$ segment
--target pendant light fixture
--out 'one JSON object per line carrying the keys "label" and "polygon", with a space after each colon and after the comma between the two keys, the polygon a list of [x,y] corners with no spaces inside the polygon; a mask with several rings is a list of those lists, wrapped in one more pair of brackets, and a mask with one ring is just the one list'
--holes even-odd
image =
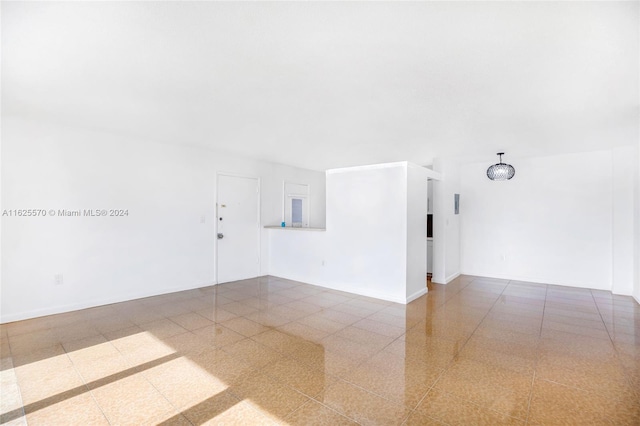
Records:
{"label": "pendant light fixture", "polygon": [[505,153],[496,153],[499,157],[499,163],[495,164],[491,166],[487,169],[487,177],[492,180],[501,181],[508,180],[514,177],[515,173],[515,170],[513,166],[502,162],[502,156]]}

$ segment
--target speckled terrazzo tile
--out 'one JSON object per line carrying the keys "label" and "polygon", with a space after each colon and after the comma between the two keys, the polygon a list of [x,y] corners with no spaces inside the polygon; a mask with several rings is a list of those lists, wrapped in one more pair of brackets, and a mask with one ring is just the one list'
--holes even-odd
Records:
{"label": "speckled terrazzo tile", "polygon": [[206,318],[215,323],[221,323],[232,319],[237,317],[238,315],[225,310],[223,308],[212,307],[199,310],[195,312],[205,318]]}
{"label": "speckled terrazzo tile", "polygon": [[487,409],[479,405],[455,397],[446,393],[433,389],[426,396],[417,408],[416,412],[436,419],[448,425],[457,425],[464,426],[473,424],[484,425],[525,425],[525,420],[515,418],[502,413]]}
{"label": "speckled terrazzo tile", "polygon": [[142,424],[155,416],[173,412],[175,408],[146,380],[142,376],[133,375],[113,382],[97,388],[91,391],[95,400],[111,424]]}
{"label": "speckled terrazzo tile", "polygon": [[304,395],[290,387],[276,380],[257,371],[253,371],[243,375],[238,379],[230,390],[235,395],[242,399],[247,399],[251,401],[262,409],[281,419],[289,414],[309,401],[309,397]]}
{"label": "speckled terrazzo tile", "polygon": [[37,409],[28,410],[26,414],[26,419],[29,425],[37,426],[38,425],[48,426],[53,425],[109,425],[109,423],[96,403],[88,392],[68,398],[64,398],[49,400],[47,404],[35,405]]}
{"label": "speckled terrazzo tile", "polygon": [[439,421],[433,418],[416,411],[414,411],[407,419],[403,424],[403,426],[446,426],[446,424]]}
{"label": "speckled terrazzo tile", "polygon": [[395,341],[381,351],[391,353],[412,360],[426,363],[434,367],[445,368],[454,358],[459,352],[462,344],[448,340],[436,339],[430,339],[429,341],[422,344],[408,343],[410,342],[399,340]]}
{"label": "speckled terrazzo tile", "polygon": [[317,343],[330,334],[330,333],[295,321],[283,325],[277,328],[279,331],[289,335],[295,338],[300,339],[306,340]]}
{"label": "speckled terrazzo tile", "polygon": [[193,333],[201,339],[205,343],[214,347],[222,347],[237,342],[246,338],[247,337],[221,324],[215,324],[194,331]]}
{"label": "speckled terrazzo tile", "polygon": [[261,372],[278,381],[289,386],[298,391],[310,397],[314,397],[325,389],[329,385],[336,382],[336,378],[316,369],[310,367],[290,358],[283,358],[275,362],[264,367]]}
{"label": "speckled terrazzo tile", "polygon": [[213,349],[189,358],[192,362],[211,376],[231,387],[243,374],[256,369],[247,363],[220,349]]}
{"label": "speckled terrazzo tile", "polygon": [[142,374],[175,408],[183,409],[199,402],[227,389],[230,386],[222,380],[207,371],[189,358],[185,357],[173,359],[142,372]]}
{"label": "speckled terrazzo tile", "polygon": [[[534,385],[529,416],[529,422],[534,424],[634,424],[633,421],[637,420],[640,413],[640,409],[637,398],[618,400],[614,394],[610,397],[600,394],[593,393],[542,380],[536,380]],[[617,419],[618,423],[610,420]]]}
{"label": "speckled terrazzo tile", "polygon": [[264,332],[269,330],[270,328],[256,322],[243,317],[237,317],[221,324],[222,325],[246,337],[250,337]]}
{"label": "speckled terrazzo tile", "polygon": [[411,411],[399,403],[393,402],[372,394],[358,387],[343,381],[341,381],[329,386],[320,394],[315,399],[363,425],[377,425],[381,424],[388,425],[401,424],[407,418]]}
{"label": "speckled terrazzo tile", "polygon": [[357,426],[356,422],[331,409],[324,405],[312,400],[307,403],[286,417],[281,423],[286,425],[299,426]]}
{"label": "speckled terrazzo tile", "polygon": [[223,350],[257,368],[260,368],[281,358],[282,354],[266,346],[251,339],[247,338],[224,347]]}
{"label": "speckled terrazzo tile", "polygon": [[270,425],[275,423],[271,419],[252,406],[249,401],[244,401],[227,391],[223,391],[182,411],[182,415],[188,419],[192,424],[203,425],[249,425],[253,424],[258,425]]}
{"label": "speckled terrazzo tile", "polygon": [[470,360],[462,360],[453,364],[442,376],[434,386],[438,389],[461,399],[475,403],[483,407],[517,418],[526,419],[528,403],[533,374],[523,374]]}
{"label": "speckled terrazzo tile", "polygon": [[413,409],[420,401],[440,376],[444,370],[422,362],[404,358],[387,352],[380,352],[348,374],[344,375],[344,380],[383,397],[398,403],[409,409]]}
{"label": "speckled terrazzo tile", "polygon": [[188,312],[180,315],[169,317],[170,320],[176,323],[185,329],[191,331],[211,325],[212,325],[212,321],[194,312]]}
{"label": "speckled terrazzo tile", "polygon": [[16,371],[23,402],[25,406],[49,398],[54,397],[59,394],[72,391],[75,393],[80,393],[88,391],[81,377],[78,373],[75,368],[71,367],[58,368],[45,373],[40,373],[34,374]]}

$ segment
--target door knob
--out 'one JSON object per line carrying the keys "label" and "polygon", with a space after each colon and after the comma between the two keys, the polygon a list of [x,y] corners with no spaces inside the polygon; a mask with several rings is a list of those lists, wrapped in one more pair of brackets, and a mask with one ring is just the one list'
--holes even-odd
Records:
{"label": "door knob", "polygon": [[223,239],[224,235],[222,233],[218,233],[217,236],[218,239]]}

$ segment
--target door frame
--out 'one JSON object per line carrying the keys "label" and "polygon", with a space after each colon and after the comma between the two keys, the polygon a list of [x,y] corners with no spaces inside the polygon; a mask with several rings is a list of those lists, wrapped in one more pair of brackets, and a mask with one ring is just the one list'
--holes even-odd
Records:
{"label": "door frame", "polygon": [[253,179],[257,181],[257,191],[256,195],[257,201],[257,229],[256,227],[258,245],[257,249],[258,257],[258,276],[260,276],[262,263],[262,253],[261,210],[261,178],[258,176],[245,175],[231,172],[216,172],[215,193],[215,217],[214,238],[215,243],[214,248],[215,285],[219,284],[218,276],[219,272],[218,263],[219,251],[217,233],[218,235],[219,217],[219,192],[220,177],[223,176],[235,178]]}

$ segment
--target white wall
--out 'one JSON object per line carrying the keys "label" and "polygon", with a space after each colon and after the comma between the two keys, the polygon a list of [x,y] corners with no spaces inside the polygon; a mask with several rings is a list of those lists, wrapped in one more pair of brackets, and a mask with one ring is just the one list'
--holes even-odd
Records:
{"label": "white wall", "polygon": [[410,163],[407,168],[407,227],[406,231],[407,239],[407,260],[406,291],[407,299],[411,300],[417,296],[424,294],[426,286],[426,278],[427,270],[426,266],[427,250],[426,237],[427,233],[426,224],[428,188],[428,169]]}
{"label": "white wall", "polygon": [[[327,171],[327,227],[325,232],[269,230],[270,254],[270,274],[335,289],[403,303],[426,292],[426,224],[427,170],[419,167],[403,162]],[[408,193],[414,198],[409,202]]]}
{"label": "white wall", "polygon": [[[215,278],[215,176],[218,171],[259,177],[261,181],[261,219],[263,224],[279,223],[282,213],[282,196],[283,180],[310,184],[314,200],[311,204],[311,224],[317,226],[324,226],[324,174],[221,154],[204,149],[147,142],[117,135],[3,117],[2,138],[2,209],[128,209],[130,216],[101,218],[79,217],[2,217],[2,322],[16,320],[212,284]],[[262,274],[268,273],[268,250],[267,231],[262,231]],[[63,285],[55,286],[54,279],[55,274],[63,274]]]}
{"label": "white wall", "polygon": [[[460,215],[454,215],[454,194],[460,194],[460,174],[459,165],[454,161],[448,159],[438,158],[434,160],[433,168],[442,175],[442,181],[434,181],[433,230],[433,271],[432,282],[446,284],[460,275],[460,240],[461,236],[460,225]],[[464,195],[461,195],[460,208],[462,214],[465,202]]]}
{"label": "white wall", "polygon": [[[634,222],[635,230],[635,244],[634,267],[634,276],[635,280],[634,289],[634,297],[640,304],[640,136],[638,140],[636,152],[636,164],[635,187],[635,201],[634,212],[635,224]],[[639,134],[640,132],[640,120],[639,122]]]}
{"label": "white wall", "polygon": [[463,204],[461,213],[462,251],[462,273],[467,274],[610,290],[612,283],[612,151],[594,152],[531,158],[510,158],[508,162],[516,167],[516,175],[512,180],[503,182],[490,181],[486,176],[486,170],[491,162],[473,163],[461,166],[461,187]]}
{"label": "white wall", "polygon": [[626,146],[612,149],[612,168],[613,172],[612,181],[612,239],[612,285],[611,289],[614,294],[632,295],[634,287],[634,249],[635,238],[634,233],[635,219],[634,215],[636,166],[636,146]]}

